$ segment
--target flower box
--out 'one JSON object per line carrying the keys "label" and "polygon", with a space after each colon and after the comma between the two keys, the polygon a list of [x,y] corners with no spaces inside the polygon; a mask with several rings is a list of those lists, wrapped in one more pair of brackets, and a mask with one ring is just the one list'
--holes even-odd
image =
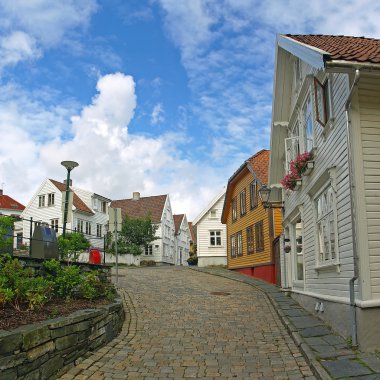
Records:
{"label": "flower box", "polygon": [[314,161],[308,161],[305,168],[304,172],[301,174],[305,176],[311,175],[310,174],[314,167]]}
{"label": "flower box", "polygon": [[300,180],[296,180],[296,183],[293,189],[291,190],[296,191],[300,190],[301,186],[302,188],[302,179],[298,179]]}

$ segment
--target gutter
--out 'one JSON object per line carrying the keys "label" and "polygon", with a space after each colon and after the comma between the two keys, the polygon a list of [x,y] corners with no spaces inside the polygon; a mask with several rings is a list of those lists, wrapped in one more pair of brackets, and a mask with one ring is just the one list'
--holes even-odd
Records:
{"label": "gutter", "polygon": [[351,143],[351,123],[349,113],[349,109],[351,106],[351,102],[353,94],[358,85],[360,78],[360,70],[358,67],[355,71],[355,77],[345,104],[346,126],[346,132],[347,150],[349,174],[349,186],[351,209],[352,238],[353,247],[354,275],[349,281],[351,315],[352,323],[352,347],[358,347],[357,336],[356,307],[354,283],[359,277],[358,259],[356,241],[355,214],[355,205],[353,197],[354,190],[353,175]]}
{"label": "gutter", "polygon": [[328,69],[338,68],[343,69],[347,69],[351,71],[352,69],[353,68],[357,70],[378,72],[380,75],[380,65],[377,63],[358,62],[354,61],[340,60],[333,60],[329,61],[325,61],[325,67]]}

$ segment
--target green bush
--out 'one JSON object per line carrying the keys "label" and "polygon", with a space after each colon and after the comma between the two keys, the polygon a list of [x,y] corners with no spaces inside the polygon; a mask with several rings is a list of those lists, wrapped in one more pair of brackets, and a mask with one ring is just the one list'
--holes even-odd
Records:
{"label": "green bush", "polygon": [[60,262],[56,260],[43,261],[43,276],[36,276],[33,269],[29,268],[24,268],[18,259],[14,259],[9,255],[4,255],[0,257],[0,306],[10,305],[20,311],[26,309],[32,310],[40,308],[55,296],[59,298],[83,298],[91,300],[97,298],[104,297],[110,300],[114,298],[115,290],[112,284],[105,279],[101,271],[92,271],[82,274],[79,266],[61,266]]}
{"label": "green bush", "polygon": [[34,277],[34,271],[30,268],[23,268],[19,260],[4,256],[0,259],[0,304],[4,305],[9,304],[18,310],[21,310],[26,307],[31,310],[42,307],[47,302],[50,300],[53,294],[53,282],[38,276]]}

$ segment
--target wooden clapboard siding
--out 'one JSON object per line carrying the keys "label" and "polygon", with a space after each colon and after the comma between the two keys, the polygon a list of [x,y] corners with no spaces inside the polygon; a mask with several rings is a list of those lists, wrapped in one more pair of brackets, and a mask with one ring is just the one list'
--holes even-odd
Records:
{"label": "wooden clapboard siding", "polygon": [[370,298],[380,298],[380,78],[363,76],[360,81],[359,92],[360,126],[360,132],[363,162],[364,190],[364,194],[366,225],[367,235],[359,237],[368,240],[369,272],[369,284],[370,288],[369,295]]}
{"label": "wooden clapboard siding", "polygon": [[[345,104],[349,89],[349,79],[347,74],[332,74],[330,78],[332,87],[332,98],[334,113],[334,120],[331,130],[326,134],[321,126],[315,120],[316,111],[314,106],[314,114],[313,125],[315,132],[315,145],[317,149],[315,155],[315,167],[309,177],[303,177],[303,185],[299,191],[285,192],[285,215],[284,228],[290,224],[289,217],[295,213],[298,208],[302,206],[303,231],[304,273],[304,290],[318,294],[348,298],[349,293],[348,281],[353,275],[352,234],[350,193],[349,188],[346,134]],[[336,181],[337,220],[339,267],[333,267],[322,270],[317,270],[316,242],[316,229],[314,215],[315,206],[312,194],[325,186],[321,181],[330,167],[335,167]],[[319,74],[307,64],[303,63],[302,75],[311,74],[315,75]],[[302,104],[303,100],[299,99],[298,104]],[[314,91],[310,83],[310,90]],[[293,91],[294,97],[298,94]],[[296,104],[294,99],[291,104]],[[291,112],[296,112],[293,108]]]}
{"label": "wooden clapboard siding", "polygon": [[[271,212],[263,207],[259,198],[257,207],[252,210],[250,208],[250,184],[254,179],[252,173],[246,168],[244,168],[237,182],[233,187],[231,194],[231,198],[237,197],[237,220],[232,223],[231,205],[227,204],[228,209],[227,216],[227,248],[228,268],[231,269],[269,264],[272,263],[271,247],[273,238],[270,234],[270,218]],[[240,231],[242,232],[242,256],[237,256],[231,259],[231,236]],[[256,252],[255,230],[254,225],[261,221],[263,222],[264,240],[264,250],[260,252]],[[247,255],[247,239],[246,228],[253,225],[254,243],[254,253]],[[244,188],[246,192],[246,215],[240,216],[240,193]],[[278,215],[276,221],[279,225]]]}

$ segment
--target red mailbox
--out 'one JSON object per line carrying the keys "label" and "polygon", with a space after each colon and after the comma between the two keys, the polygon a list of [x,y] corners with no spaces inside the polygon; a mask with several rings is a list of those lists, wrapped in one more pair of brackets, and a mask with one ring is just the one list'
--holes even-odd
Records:
{"label": "red mailbox", "polygon": [[94,248],[91,248],[89,252],[89,263],[92,264],[101,264],[101,253],[98,249]]}

